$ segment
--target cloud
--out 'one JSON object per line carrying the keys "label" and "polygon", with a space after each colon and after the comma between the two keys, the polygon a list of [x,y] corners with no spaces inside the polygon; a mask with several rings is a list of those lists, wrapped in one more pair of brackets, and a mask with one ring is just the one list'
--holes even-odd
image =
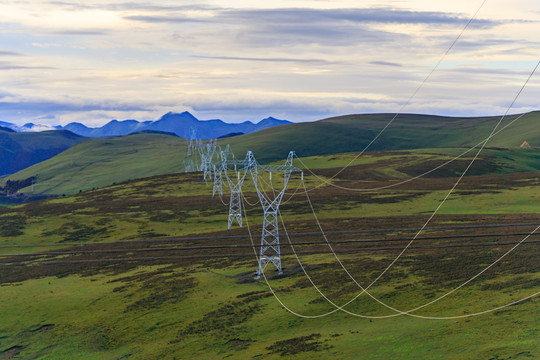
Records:
{"label": "cloud", "polygon": [[10,51],[1,51],[0,49],[0,56],[25,56],[24,54],[16,52]]}
{"label": "cloud", "polygon": [[283,62],[304,63],[327,64],[335,64],[338,62],[334,62],[321,59],[311,59],[289,58],[279,58],[271,57],[265,58],[245,57],[223,56],[213,56],[193,55],[192,57],[196,58],[216,60],[248,61],[271,62]]}
{"label": "cloud", "polygon": [[123,103],[114,101],[88,102],[72,100],[70,101],[57,101],[41,99],[29,100],[22,100],[18,97],[10,96],[2,97],[0,93],[0,118],[19,124],[37,121],[41,119],[60,119],[64,117],[70,117],[77,116],[91,121],[92,117],[87,114],[96,113],[105,113],[110,112],[119,114],[123,113],[146,112],[152,110],[140,105]]}
{"label": "cloud", "polygon": [[209,20],[207,19],[190,17],[186,16],[162,16],[140,15],[132,15],[130,16],[125,16],[124,19],[128,20],[144,22],[149,23],[184,23],[205,22],[209,22]]}
{"label": "cloud", "polygon": [[[388,8],[371,8],[358,9],[354,8],[342,9],[320,9],[298,8],[291,8],[287,9],[238,10],[231,10],[225,11],[220,15],[225,19],[237,21],[241,20],[249,22],[253,21],[282,24],[285,23],[325,23],[334,22],[367,23],[402,24],[450,24],[463,23],[466,18],[455,14],[439,12],[416,11]],[[480,19],[475,22],[484,26],[494,26],[500,24],[499,22],[485,19]]]}
{"label": "cloud", "polygon": [[373,62],[369,62],[369,64],[376,65],[387,66],[398,67],[402,67],[402,65],[397,63],[382,61],[371,61]]}
{"label": "cloud", "polygon": [[[342,22],[356,23],[413,24],[429,24],[433,25],[450,24],[461,24],[467,21],[466,17],[452,13],[421,11],[414,11],[390,8],[365,8],[361,9],[353,8],[329,9],[297,8],[267,9],[223,9],[201,7],[197,10],[212,11],[215,15],[211,17],[211,22],[234,24],[273,24],[277,27],[281,24],[300,24],[313,23],[324,24]],[[153,23],[174,22],[209,22],[208,16],[183,14],[179,16],[171,15],[126,16],[125,19]],[[476,26],[491,27],[501,25],[500,21],[485,19],[476,19],[474,22]],[[169,8],[165,10],[174,10]]]}
{"label": "cloud", "polygon": [[24,101],[17,101],[12,98],[8,101],[0,101],[0,111],[28,111],[45,114],[50,112],[81,111],[108,110],[129,111],[143,111],[148,109],[139,105],[120,103],[113,101],[97,103],[83,103],[85,102],[78,103],[74,101],[70,102],[50,101],[46,100]]}
{"label": "cloud", "polygon": [[57,35],[75,36],[96,35],[108,35],[110,31],[102,30],[63,30],[59,31],[55,31],[50,34]]}
{"label": "cloud", "polygon": [[[410,35],[382,28],[386,25],[422,25],[434,28],[442,26],[462,26],[468,21],[468,17],[460,14],[428,11],[415,11],[393,8],[352,8],[330,9],[296,8],[262,9],[233,9],[198,7],[195,12],[188,9],[157,11],[142,15],[127,15],[123,19],[158,25],[165,24],[194,25],[178,33],[175,38],[180,41],[188,41],[194,38],[203,39],[213,39],[222,38],[228,42],[232,41],[237,45],[249,46],[254,48],[316,45],[325,46],[351,46],[351,44],[378,43],[404,43],[409,41]],[[475,19],[470,27],[493,28],[504,22],[487,19]],[[216,32],[217,27],[224,30]]]}
{"label": "cloud", "polygon": [[15,64],[8,62],[1,62],[0,60],[0,70],[29,70],[33,69],[42,70],[46,69],[50,70],[51,69],[55,69],[54,67],[42,66],[28,66]]}

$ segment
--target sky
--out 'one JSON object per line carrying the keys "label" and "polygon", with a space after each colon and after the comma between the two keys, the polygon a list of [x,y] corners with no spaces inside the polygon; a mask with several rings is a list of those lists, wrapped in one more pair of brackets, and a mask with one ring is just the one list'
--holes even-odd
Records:
{"label": "sky", "polygon": [[[28,122],[61,125],[76,121],[91,126],[100,126],[113,119],[155,120],[167,112],[189,111],[200,119],[219,118],[228,122],[257,121],[269,116],[294,121],[312,121],[333,116],[357,113],[398,112],[464,116],[493,115],[503,114],[540,58],[540,0],[487,0],[474,20],[435,71],[409,103],[409,99],[451,45],[483,0],[388,0],[384,1],[320,0],[205,0],[195,1],[173,0],[90,0],[84,1],[2,0],[0,4],[0,120],[21,125]],[[536,73],[510,112],[517,113],[540,109],[540,74]]]}

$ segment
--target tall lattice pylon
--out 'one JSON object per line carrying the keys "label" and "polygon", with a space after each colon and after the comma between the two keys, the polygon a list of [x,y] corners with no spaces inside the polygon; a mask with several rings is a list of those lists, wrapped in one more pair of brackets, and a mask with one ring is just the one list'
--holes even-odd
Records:
{"label": "tall lattice pylon", "polygon": [[212,197],[214,197],[216,193],[219,193],[221,197],[223,195],[222,175],[225,170],[226,172],[226,160],[227,160],[226,156],[228,156],[222,150],[220,153],[220,161],[218,165],[214,167],[214,177],[213,190]]}
{"label": "tall lattice pylon", "polygon": [[225,171],[230,189],[230,200],[229,209],[228,228],[229,230],[234,223],[235,219],[239,226],[242,227],[242,206],[241,191],[244,180],[246,175],[246,171],[235,171],[236,175],[232,180]]}
{"label": "tall lattice pylon", "polygon": [[199,147],[199,152],[201,160],[201,170],[203,173],[203,180],[205,181],[212,180],[213,160],[214,156],[217,146],[216,140],[210,140],[210,142],[204,145]]}
{"label": "tall lattice pylon", "polygon": [[[276,267],[280,274],[282,274],[279,237],[278,214],[279,208],[290,178],[292,172],[301,170],[293,166],[294,151],[290,152],[286,161],[285,165],[258,165],[251,151],[249,151],[247,157],[247,167],[251,173],[258,196],[264,212],[259,261],[257,273],[258,280],[268,264],[271,263]],[[263,172],[283,171],[283,189],[271,199],[263,192],[258,183],[258,173]]]}

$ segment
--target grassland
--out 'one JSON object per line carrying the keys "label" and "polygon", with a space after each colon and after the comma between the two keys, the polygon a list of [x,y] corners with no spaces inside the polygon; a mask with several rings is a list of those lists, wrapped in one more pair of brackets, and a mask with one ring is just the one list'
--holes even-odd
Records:
{"label": "grassland", "polygon": [[[0,209],[0,288],[2,303],[0,310],[0,358],[105,359],[215,359],[230,358],[359,359],[511,359],[540,357],[540,306],[537,298],[482,316],[448,320],[424,320],[404,316],[375,320],[356,318],[339,312],[319,319],[301,319],[284,310],[269,291],[265,281],[252,279],[256,265],[247,227],[226,231],[227,209],[218,198],[210,198],[211,186],[200,181],[200,174],[168,174],[130,181],[74,195]],[[423,178],[383,190],[351,192],[320,184],[319,177],[342,187],[377,188],[408,179],[450,158],[457,149],[431,149],[422,151],[377,152],[364,156],[334,179],[329,180],[343,164],[350,162],[351,154],[310,157],[302,160],[319,178],[306,174],[305,181],[318,217],[347,268],[361,284],[369,284],[402,249],[415,232],[336,234],[332,232],[419,228],[455,182],[471,155]],[[534,226],[517,228],[444,229],[425,231],[416,244],[429,247],[412,247],[372,289],[372,294],[394,307],[407,310],[431,300],[461,284],[507,251],[510,247]],[[480,226],[487,224],[539,223],[540,177],[534,160],[539,151],[491,149],[478,161],[431,223],[431,227]],[[540,291],[539,250],[537,241],[520,245],[511,255],[455,294],[417,312],[421,315],[442,316],[464,315],[506,304]],[[323,241],[298,177],[294,175],[281,208],[289,234],[312,234],[291,239],[314,282],[335,302],[341,305],[358,293],[358,288],[346,275],[324,244],[300,244],[306,241]],[[284,277],[277,276],[273,268],[267,268],[270,283],[282,301],[300,314],[315,315],[333,310],[308,282],[292,253],[281,225]],[[363,295],[346,309],[367,315],[387,315],[391,312]],[[262,221],[260,205],[246,206],[250,229],[257,243]],[[251,204],[258,201],[249,178],[243,191]],[[345,243],[340,241],[382,239],[384,243]],[[270,193],[270,178],[264,178],[265,190]],[[280,178],[274,174],[273,186],[279,186]]]}
{"label": "grassland", "polygon": [[185,151],[186,144],[185,140],[174,136],[159,134],[136,134],[123,137],[93,139],[77,145],[50,159],[25,169],[9,177],[4,181],[26,179],[33,176],[37,177],[35,188],[35,193],[54,194],[59,195],[76,193],[102,187],[129,180],[163,174],[179,172],[184,169],[182,161]]}

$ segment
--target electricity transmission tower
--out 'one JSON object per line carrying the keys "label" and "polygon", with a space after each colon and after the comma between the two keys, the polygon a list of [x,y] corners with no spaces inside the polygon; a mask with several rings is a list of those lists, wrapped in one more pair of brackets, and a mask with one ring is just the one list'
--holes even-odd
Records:
{"label": "electricity transmission tower", "polygon": [[201,166],[200,171],[204,172],[203,179],[204,181],[211,180],[212,178],[213,162],[213,158],[216,151],[217,145],[217,141],[214,139],[209,141],[209,143],[198,146],[199,153],[201,160]]}
{"label": "electricity transmission tower", "polygon": [[[281,275],[282,273],[279,238],[278,213],[282,198],[285,192],[292,172],[302,172],[302,170],[293,166],[294,151],[290,152],[284,165],[258,165],[252,152],[248,151],[246,158],[246,169],[249,169],[264,213],[259,262],[257,273],[258,280],[268,264],[272,262]],[[283,172],[283,189],[271,199],[264,193],[258,182],[258,176],[259,172]]]}
{"label": "electricity transmission tower", "polygon": [[[226,148],[222,153],[222,168],[227,180],[230,190],[229,216],[228,219],[228,229],[231,228],[235,220],[241,228],[242,226],[242,206],[241,191],[247,172],[247,156],[245,160],[235,160],[234,155],[229,149],[228,144]],[[236,175],[231,178],[228,171],[230,167]],[[233,159],[229,161],[228,156],[232,155]]]}
{"label": "electricity transmission tower", "polygon": [[188,142],[187,152],[186,159],[188,160],[184,160],[184,167],[186,173],[190,172],[194,172],[198,170],[194,160],[194,153],[198,153],[199,150],[202,146],[202,141],[198,137],[197,129],[195,127],[191,127]]}
{"label": "electricity transmission tower", "polygon": [[[222,175],[225,170],[226,173],[226,160],[227,162],[226,154],[224,151],[220,151],[220,161],[218,165],[214,165],[214,178],[212,198],[214,197],[216,193],[218,193],[222,196],[223,195],[222,176]],[[228,144],[227,147],[228,149]]]}
{"label": "electricity transmission tower", "polygon": [[236,179],[229,177],[227,173],[227,180],[231,191],[230,198],[229,210],[228,225],[229,230],[235,220],[241,228],[242,226],[242,208],[241,189],[246,176],[246,171],[236,171]]}

